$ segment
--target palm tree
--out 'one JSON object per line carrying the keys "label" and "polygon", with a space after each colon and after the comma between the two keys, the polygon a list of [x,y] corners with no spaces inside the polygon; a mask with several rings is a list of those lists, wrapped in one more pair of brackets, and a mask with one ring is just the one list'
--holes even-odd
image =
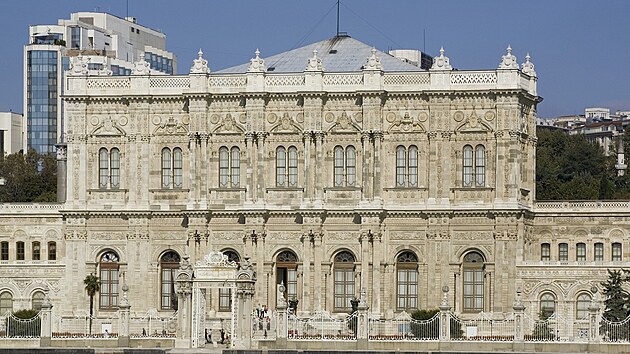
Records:
{"label": "palm tree", "polygon": [[90,307],[89,330],[90,336],[92,332],[92,327],[93,305],[93,299],[95,295],[100,289],[100,282],[99,278],[91,273],[84,279],[85,289],[87,293],[90,298]]}

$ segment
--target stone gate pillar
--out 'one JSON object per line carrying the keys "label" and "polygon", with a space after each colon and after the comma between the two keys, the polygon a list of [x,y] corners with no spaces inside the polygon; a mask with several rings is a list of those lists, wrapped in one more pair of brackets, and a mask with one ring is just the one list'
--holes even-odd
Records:
{"label": "stone gate pillar", "polygon": [[599,309],[599,305],[596,298],[598,288],[594,285],[591,290],[593,294],[591,302],[588,309],[589,311],[589,336],[588,338],[589,342],[600,342],[599,329],[599,323],[598,319]]}
{"label": "stone gate pillar", "polygon": [[521,291],[519,287],[516,291],[516,297],[515,301],[513,305],[514,317],[514,342],[524,342],[524,313],[525,307],[521,301]]}
{"label": "stone gate pillar", "polygon": [[119,324],[118,343],[118,347],[129,347],[130,329],[130,305],[128,299],[128,287],[126,283],[122,285],[123,296],[120,302],[119,307]]}
{"label": "stone gate pillar", "polygon": [[251,317],[253,310],[253,298],[255,291],[256,274],[248,257],[244,257],[244,261],[240,264],[236,275],[237,295],[238,306],[237,307],[237,327],[235,335],[232,338],[232,347],[247,348],[251,348]]}
{"label": "stone gate pillar", "polygon": [[368,310],[369,308],[367,304],[366,293],[366,289],[362,287],[360,294],[359,301],[356,314],[357,318],[356,334],[357,342],[357,349],[362,350],[368,349],[368,335],[369,325]]}
{"label": "stone gate pillar", "polygon": [[443,294],[443,298],[441,303],[439,307],[440,313],[440,324],[439,341],[442,342],[449,342],[451,333],[450,332],[450,328],[451,316],[450,311],[451,307],[448,302],[448,298],[449,288],[447,285],[442,287]]}
{"label": "stone gate pillar", "polygon": [[50,347],[51,345],[52,330],[51,311],[53,306],[50,302],[47,290],[46,294],[42,303],[40,312],[41,320],[40,346],[41,347]]}
{"label": "stone gate pillar", "polygon": [[189,259],[189,255],[184,255],[180,263],[180,267],[176,276],[176,290],[178,298],[177,309],[178,307],[177,318],[177,330],[176,334],[175,347],[182,348],[189,348],[191,344],[192,332],[191,333],[192,319],[192,281],[193,271]]}
{"label": "stone gate pillar", "polygon": [[278,298],[276,309],[277,318],[276,331],[276,335],[277,347],[282,348],[286,347],[287,336],[288,332],[287,303],[284,297],[284,293],[286,289],[283,283],[282,283],[277,286],[277,300]]}

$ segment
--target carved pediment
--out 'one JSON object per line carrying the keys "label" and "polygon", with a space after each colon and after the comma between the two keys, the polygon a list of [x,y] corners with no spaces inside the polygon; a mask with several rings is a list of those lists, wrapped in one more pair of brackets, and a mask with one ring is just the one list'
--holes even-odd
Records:
{"label": "carved pediment", "polygon": [[347,112],[343,112],[329,130],[329,132],[353,132],[351,133],[359,132],[360,128],[352,122],[351,118],[345,113]]}
{"label": "carved pediment", "polygon": [[90,134],[92,135],[109,136],[125,136],[126,132],[121,127],[126,125],[128,120],[125,116],[113,117],[111,115],[103,117],[94,116],[90,119],[90,123],[94,126]]}
{"label": "carved pediment", "polygon": [[187,115],[180,118],[174,116],[166,117],[161,117],[157,116],[153,117],[152,121],[156,126],[153,133],[155,135],[187,135],[188,133],[189,118]]}
{"label": "carved pediment", "polygon": [[409,113],[405,113],[404,117],[395,119],[393,124],[389,128],[388,132],[393,133],[418,132],[421,133],[426,131],[420,122],[410,116]]}
{"label": "carved pediment", "polygon": [[284,113],[284,115],[280,118],[278,122],[271,130],[271,132],[278,133],[299,133],[300,129],[294,121],[289,115],[288,113]]}
{"label": "carved pediment", "polygon": [[240,134],[244,132],[240,125],[236,122],[235,118],[229,113],[224,116],[219,125],[213,131],[213,133],[227,133]]}
{"label": "carved pediment", "polygon": [[[492,127],[485,122],[473,111],[473,112],[464,119],[461,119],[462,123],[456,128],[456,131],[464,131],[477,132],[481,131],[485,132],[489,132],[493,131]],[[462,114],[459,116],[463,118],[463,112],[457,112],[454,114]],[[456,117],[456,121],[458,120]]]}

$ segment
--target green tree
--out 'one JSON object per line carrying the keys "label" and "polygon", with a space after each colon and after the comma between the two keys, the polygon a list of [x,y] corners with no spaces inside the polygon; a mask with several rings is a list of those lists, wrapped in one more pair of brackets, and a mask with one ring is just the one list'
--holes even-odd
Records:
{"label": "green tree", "polygon": [[[439,321],[437,326],[434,324],[426,324],[415,322],[411,322],[411,332],[418,338],[439,338]],[[424,321],[432,319],[432,318],[441,311],[437,309],[426,310],[424,309],[419,309],[411,313],[411,317],[416,321]],[[461,327],[461,323],[451,313],[450,326],[450,334],[451,338],[461,338],[463,335],[463,331]]]}
{"label": "green tree", "polygon": [[94,297],[99,290],[100,292],[100,282],[99,278],[91,274],[84,279],[85,289],[90,299],[90,308],[89,312],[90,316],[89,323],[89,334],[92,335],[92,327],[93,305],[93,301]]}
{"label": "green tree", "polygon": [[539,319],[535,323],[533,331],[532,336],[534,340],[541,340],[545,341],[550,340],[555,340],[555,335],[554,331],[549,325],[548,320],[552,313],[545,312],[544,310],[539,313]]}
{"label": "green tree", "polygon": [[56,159],[50,154],[39,154],[33,150],[29,150],[27,154],[19,153],[10,154],[0,160],[0,177],[4,178],[5,183],[0,188],[0,202],[52,202],[56,201],[56,168],[57,170]]}
{"label": "green tree", "polygon": [[[627,318],[629,314],[629,303],[630,299],[629,295],[623,288],[624,284],[628,279],[626,270],[612,270],[608,269],[608,280],[600,284],[604,287],[603,293],[606,298],[604,301],[605,308],[602,317],[608,321],[613,322],[620,322]],[[608,334],[606,326],[602,323],[599,330],[611,340],[627,340],[630,336],[627,326],[620,326]]]}

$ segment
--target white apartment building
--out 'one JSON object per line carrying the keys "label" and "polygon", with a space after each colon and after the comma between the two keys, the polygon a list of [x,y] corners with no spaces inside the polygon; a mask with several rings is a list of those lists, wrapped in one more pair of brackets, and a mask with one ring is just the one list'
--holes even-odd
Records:
{"label": "white apartment building", "polygon": [[14,112],[0,112],[0,156],[15,153],[19,151],[23,148],[22,141],[24,133],[22,121],[23,117],[22,115]]}
{"label": "white apartment building", "polygon": [[29,41],[24,47],[24,125],[26,132],[23,138],[23,145],[43,153],[54,151],[54,146],[60,139],[63,129],[61,98],[63,72],[68,69],[70,58],[82,56],[87,65],[88,75],[130,75],[134,63],[143,55],[150,66],[152,74],[176,74],[176,61],[173,53],[166,51],[166,35],[159,31],[138,24],[135,18],[131,17],[124,19],[107,13],[89,12],[79,12],[70,14],[70,19],[59,19],[57,25],[34,25],[29,27]]}

